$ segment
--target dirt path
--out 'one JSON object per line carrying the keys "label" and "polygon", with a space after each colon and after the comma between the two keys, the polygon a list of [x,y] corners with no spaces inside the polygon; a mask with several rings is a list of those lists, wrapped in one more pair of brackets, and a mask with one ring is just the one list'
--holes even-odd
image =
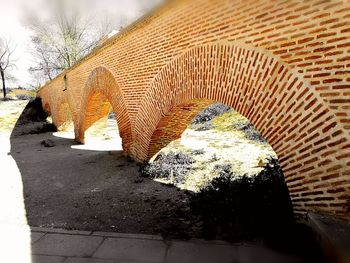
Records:
{"label": "dirt path", "polygon": [[[31,226],[59,227],[70,229],[112,231],[136,233],[167,234],[169,228],[174,227],[181,233],[181,228],[186,229],[185,220],[178,215],[179,211],[185,211],[188,201],[185,194],[173,187],[166,186],[145,178],[141,178],[138,172],[138,166],[119,152],[81,150],[70,148],[76,144],[73,140],[55,137],[50,133],[43,134],[25,135],[11,138],[11,152],[21,172],[24,188],[24,194],[28,220]],[[49,139],[56,145],[53,147],[44,147],[40,142]]]}

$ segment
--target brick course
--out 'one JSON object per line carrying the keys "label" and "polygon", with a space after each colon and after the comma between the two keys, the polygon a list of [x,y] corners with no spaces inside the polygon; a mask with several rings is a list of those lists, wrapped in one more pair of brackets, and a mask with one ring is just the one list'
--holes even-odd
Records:
{"label": "brick course", "polygon": [[[145,160],[169,139],[178,137],[193,113],[199,110],[198,105],[207,101],[218,101],[229,105],[249,119],[271,145],[279,156],[294,205],[295,212],[318,211],[337,214],[346,218],[350,218],[350,56],[350,3],[346,1],[299,1],[295,0],[281,1],[259,0],[235,1],[231,0],[183,0],[169,2],[115,36],[76,65],[43,87],[38,94],[42,97],[44,108],[51,112],[55,124],[60,126],[66,119],[62,105],[68,105],[73,119],[77,139],[83,142],[85,130],[95,121],[106,114],[107,105],[112,105],[116,114],[125,152],[138,161]],[[192,104],[193,108],[182,110],[183,106]],[[167,125],[172,128],[170,133]]]}

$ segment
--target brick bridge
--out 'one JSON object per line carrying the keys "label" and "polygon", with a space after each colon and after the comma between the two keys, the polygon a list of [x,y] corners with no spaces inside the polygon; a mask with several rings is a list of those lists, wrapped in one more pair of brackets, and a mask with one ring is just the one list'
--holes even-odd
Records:
{"label": "brick bridge", "polygon": [[116,115],[124,152],[138,161],[145,160],[171,140],[178,137],[195,114],[213,101],[221,102],[231,106],[251,121],[278,154],[296,213],[300,214],[309,211],[317,211],[335,214],[350,219],[350,11],[350,2],[345,1],[257,0],[233,1],[227,0],[182,0],[169,2],[133,24],[98,48],[76,65],[63,73],[40,89],[38,93],[46,110],[51,113],[55,124],[59,127],[71,117],[74,122],[76,140],[84,142],[84,131],[96,121],[107,114],[111,104]]}

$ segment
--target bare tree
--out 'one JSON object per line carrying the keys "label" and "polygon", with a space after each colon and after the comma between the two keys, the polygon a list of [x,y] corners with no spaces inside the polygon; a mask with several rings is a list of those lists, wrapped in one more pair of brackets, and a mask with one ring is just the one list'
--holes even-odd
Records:
{"label": "bare tree", "polygon": [[107,23],[103,26],[96,27],[93,19],[84,17],[75,9],[70,7],[66,7],[62,1],[57,1],[52,15],[50,19],[46,20],[41,20],[31,17],[29,20],[29,26],[33,33],[32,38],[32,42],[34,45],[34,54],[37,60],[36,66],[30,68],[29,71],[34,75],[38,76],[38,72],[47,80],[51,80],[61,72],[66,69],[72,66],[85,56],[95,47],[99,44],[100,38],[111,30],[111,24]]}
{"label": "bare tree", "polygon": [[[72,66],[89,53],[97,46],[103,43],[104,40],[108,39],[108,34],[112,31],[116,32],[123,26],[127,25],[130,21],[130,16],[121,13],[109,10],[102,13],[94,12],[90,13],[91,9],[95,8],[102,11],[101,6],[95,1],[91,1],[92,5],[88,8],[85,1],[72,1],[52,0],[44,3],[49,3],[41,9],[39,14],[34,12],[25,12],[30,17],[26,17],[25,23],[32,32],[32,42],[34,47],[33,54],[37,61],[35,65],[29,69],[36,83],[39,79],[44,81],[51,80],[64,70]],[[164,0],[139,0],[140,9],[139,13],[143,13],[157,2],[161,2]]]}
{"label": "bare tree", "polygon": [[13,54],[16,48],[10,40],[0,38],[0,72],[2,81],[3,97],[6,98],[6,80],[9,80],[15,78],[7,72],[15,67],[13,56]]}

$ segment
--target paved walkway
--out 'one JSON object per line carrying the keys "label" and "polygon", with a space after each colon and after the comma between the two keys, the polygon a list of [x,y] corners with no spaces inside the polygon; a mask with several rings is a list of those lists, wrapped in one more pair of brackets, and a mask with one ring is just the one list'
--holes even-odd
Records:
{"label": "paved walkway", "polygon": [[202,240],[180,241],[175,241],[165,240],[158,236],[135,234],[126,234],[106,232],[71,231],[56,229],[32,228],[31,234],[32,250],[32,263],[83,263],[150,262],[182,263],[193,262],[203,263],[212,262],[218,263],[222,262],[233,263],[265,263],[263,262],[275,263],[302,262],[298,258],[288,255],[281,254],[263,247],[245,244],[232,244],[221,241],[206,241]]}

